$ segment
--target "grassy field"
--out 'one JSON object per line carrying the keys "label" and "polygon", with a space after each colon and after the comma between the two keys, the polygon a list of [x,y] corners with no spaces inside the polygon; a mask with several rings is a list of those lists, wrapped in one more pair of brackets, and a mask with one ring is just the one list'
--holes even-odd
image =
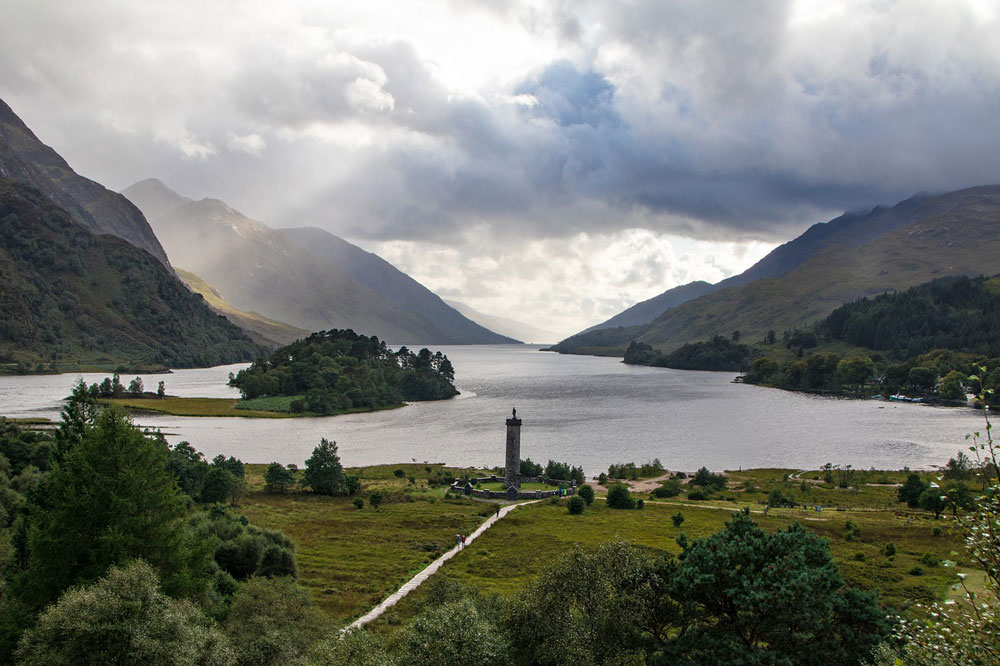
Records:
{"label": "grassy field", "polygon": [[[342,624],[366,612],[454,544],[456,534],[470,534],[494,510],[492,506],[458,499],[444,499],[446,487],[430,487],[426,479],[440,471],[444,473],[467,472],[437,465],[399,465],[346,470],[364,477],[364,508],[357,509],[348,497],[330,498],[297,491],[283,495],[267,493],[264,489],[264,465],[247,465],[247,488],[238,508],[253,523],[279,529],[296,541],[299,578],[318,607],[337,624]],[[377,488],[386,498],[376,511],[367,503],[367,495]],[[406,478],[399,479],[394,473],[397,468],[403,470]],[[415,476],[415,484],[409,484],[408,476]]]}
{"label": "grassy field", "polygon": [[[642,510],[625,511],[610,509],[598,499],[580,516],[569,515],[563,499],[556,504],[543,502],[522,508],[504,519],[443,567],[436,575],[459,581],[486,594],[513,595],[565,551],[576,546],[587,548],[617,538],[651,550],[680,553],[675,540],[682,529],[689,538],[705,537],[719,530],[737,507],[729,503],[646,502]],[[882,604],[901,611],[916,603],[948,597],[960,571],[978,574],[965,555],[960,535],[948,533],[946,521],[935,521],[930,517],[910,519],[892,512],[837,512],[819,519],[804,511],[770,510],[768,515],[754,514],[754,518],[768,532],[784,528],[797,521],[829,541],[833,556],[848,584],[879,590]],[[419,588],[376,622],[373,628],[395,626],[410,618],[427,593]],[[849,541],[845,525],[849,519],[861,529],[856,541]],[[670,517],[679,511],[685,518],[680,530],[673,525]],[[897,552],[892,558],[884,554],[884,546],[892,542]],[[935,537],[934,527],[945,528]],[[910,573],[919,566],[924,574]]]}
{"label": "grassy field", "polygon": [[179,416],[240,417],[267,418],[287,418],[294,415],[287,413],[258,410],[244,410],[236,409],[238,399],[218,398],[195,398],[165,397],[163,398],[128,398],[98,399],[102,404],[115,405],[131,411],[155,412]]}
{"label": "grassy field", "polygon": [[292,413],[291,403],[296,400],[303,399],[304,395],[296,395],[292,396],[270,396],[241,400],[235,405],[235,409],[240,410],[254,410]]}
{"label": "grassy field", "polygon": [[[310,412],[291,413],[288,407],[291,401],[300,396],[255,399],[245,401],[229,398],[178,397],[169,396],[161,398],[126,398],[98,399],[102,404],[117,405],[127,410],[163,413],[178,416],[240,417],[255,418],[274,418],[315,417],[321,415]],[[338,411],[328,416],[350,413],[377,411],[367,408],[357,408]],[[404,406],[397,405],[386,409],[390,409]]]}
{"label": "grassy field", "polygon": [[[734,511],[748,505],[763,528],[771,532],[798,522],[829,541],[833,556],[849,584],[880,590],[882,602],[901,611],[914,603],[946,598],[960,570],[976,581],[980,575],[966,556],[961,535],[950,529],[953,521],[910,509],[895,501],[895,486],[869,485],[845,489],[810,479],[813,473],[822,479],[823,471],[804,472],[801,479],[788,478],[798,470],[750,470],[730,473],[730,487],[709,501],[694,502],[682,497],[666,500],[646,499],[642,510],[625,511],[609,509],[599,497],[580,517],[568,514],[565,499],[554,503],[547,500],[521,508],[504,519],[442,568],[437,576],[455,579],[486,593],[509,595],[517,592],[562,553],[575,546],[590,547],[616,538],[658,551],[680,553],[671,516],[679,512],[685,517],[681,528],[689,538],[705,537],[719,530]],[[296,540],[301,580],[333,623],[342,625],[368,610],[452,544],[456,533],[469,533],[494,510],[494,504],[468,499],[445,499],[446,486],[428,484],[428,479],[477,474],[474,470],[408,463],[348,470],[362,477],[364,509],[355,509],[350,498],[322,498],[299,492],[274,496],[263,491],[263,465],[248,466],[248,489],[239,507],[253,523],[280,529]],[[812,508],[762,510],[767,492],[773,488],[807,494],[825,507],[819,514]],[[411,615],[424,594],[418,589],[376,624],[383,627],[396,625]],[[376,512],[367,503],[367,496],[377,488],[387,499]],[[906,474],[891,472],[888,479],[898,483]],[[808,476],[809,491],[797,490]],[[896,555],[885,554],[891,542]],[[749,480],[756,490],[743,490]]]}

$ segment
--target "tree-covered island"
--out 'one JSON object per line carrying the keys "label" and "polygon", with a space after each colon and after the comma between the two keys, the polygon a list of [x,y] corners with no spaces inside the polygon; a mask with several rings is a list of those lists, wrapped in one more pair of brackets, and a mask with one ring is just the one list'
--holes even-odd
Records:
{"label": "tree-covered island", "polygon": [[415,354],[404,346],[394,352],[375,336],[367,337],[349,329],[318,332],[276,350],[268,360],[260,359],[231,377],[230,384],[240,390],[245,402],[258,402],[257,408],[273,409],[324,414],[360,409],[378,409],[401,405],[405,401],[440,400],[456,395],[453,366],[444,354],[424,348]]}

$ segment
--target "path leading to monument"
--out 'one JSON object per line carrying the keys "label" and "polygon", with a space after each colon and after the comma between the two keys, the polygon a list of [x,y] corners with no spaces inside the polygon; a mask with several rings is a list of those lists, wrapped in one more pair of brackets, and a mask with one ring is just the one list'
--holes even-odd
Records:
{"label": "path leading to monument", "polygon": [[[456,555],[464,547],[456,546],[438,558],[408,581],[395,592],[373,609],[350,624],[344,631],[348,631],[360,628],[378,617],[389,608],[393,606],[410,592],[415,589],[438,570],[442,565]],[[532,500],[502,507],[498,514],[491,516],[485,521],[471,534],[466,537],[466,546],[472,542],[499,520],[518,507],[536,503],[542,500]]]}

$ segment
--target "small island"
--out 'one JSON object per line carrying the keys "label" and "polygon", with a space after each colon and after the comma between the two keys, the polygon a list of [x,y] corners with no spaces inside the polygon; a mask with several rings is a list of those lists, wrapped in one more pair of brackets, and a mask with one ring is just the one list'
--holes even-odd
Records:
{"label": "small island", "polygon": [[230,385],[239,389],[243,399],[236,407],[258,410],[327,415],[359,410],[366,411],[400,406],[409,401],[442,400],[459,394],[454,385],[454,368],[445,355],[424,348],[415,354],[404,346],[394,352],[375,336],[367,337],[349,329],[318,332],[275,351],[269,360],[259,360],[230,378]]}
{"label": "small island", "polygon": [[228,384],[241,390],[241,399],[225,398],[176,397],[167,395],[161,381],[157,393],[145,392],[138,376],[127,388],[121,384],[117,375],[89,388],[89,393],[104,404],[114,404],[130,410],[163,413],[179,416],[235,416],[265,418],[332,415],[382,410],[404,406],[406,402],[448,399],[459,393],[454,385],[454,368],[446,355],[424,348],[414,353],[404,346],[394,351],[376,337],[360,335],[349,329],[317,332],[276,350],[269,359],[259,359],[247,368],[231,376]]}

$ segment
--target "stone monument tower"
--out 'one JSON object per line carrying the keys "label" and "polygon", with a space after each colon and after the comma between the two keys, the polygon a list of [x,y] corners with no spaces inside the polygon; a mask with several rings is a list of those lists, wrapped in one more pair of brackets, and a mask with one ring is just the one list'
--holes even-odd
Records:
{"label": "stone monument tower", "polygon": [[506,420],[507,431],[506,440],[505,479],[505,486],[508,487],[520,488],[520,476],[519,472],[520,460],[520,428],[522,421],[516,416],[516,408],[512,410],[512,416]]}

